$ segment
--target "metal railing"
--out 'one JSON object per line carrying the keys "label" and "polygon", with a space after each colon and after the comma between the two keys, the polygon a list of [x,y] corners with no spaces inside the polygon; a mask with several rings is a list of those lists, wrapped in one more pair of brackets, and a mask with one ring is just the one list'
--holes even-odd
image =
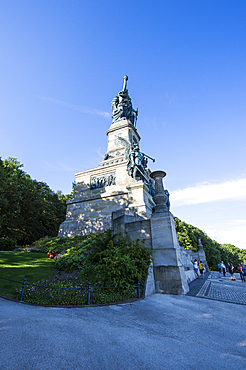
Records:
{"label": "metal railing", "polygon": [[18,283],[23,285],[22,286],[21,295],[19,301],[24,301],[24,295],[25,287],[27,286],[31,286],[39,288],[55,289],[59,290],[78,290],[87,289],[87,305],[90,305],[90,301],[91,291],[95,289],[117,289],[122,288],[137,287],[137,295],[139,300],[141,298],[140,293],[140,286],[141,284],[138,280],[138,283],[133,285],[124,286],[112,287],[91,287],[91,285],[89,282],[88,287],[78,287],[72,288],[74,287],[69,288],[65,287],[60,287],[46,286],[38,285],[34,283],[28,283],[26,282],[27,278],[24,278],[23,282],[18,281],[2,277],[0,277],[0,279],[2,279]]}

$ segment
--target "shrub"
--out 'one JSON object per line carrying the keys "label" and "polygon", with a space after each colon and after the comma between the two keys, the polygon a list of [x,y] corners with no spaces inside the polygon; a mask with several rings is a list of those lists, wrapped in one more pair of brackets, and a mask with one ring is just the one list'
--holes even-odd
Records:
{"label": "shrub", "polygon": [[111,230],[107,230],[102,234],[98,233],[94,233],[90,235],[79,244],[68,249],[66,254],[56,262],[56,267],[61,270],[72,270],[81,269],[80,274],[91,283],[97,283],[103,286],[118,286],[134,284],[139,280],[143,282],[147,276],[149,266],[152,259],[149,250],[143,247],[143,243],[139,239],[134,243],[127,234],[124,236],[120,233],[114,236]]}
{"label": "shrub", "polygon": [[8,238],[0,238],[0,250],[11,251],[12,251],[18,247],[17,242],[15,240]]}
{"label": "shrub", "polygon": [[[147,276],[149,266],[152,259],[149,250],[143,247],[143,243],[138,239],[135,243],[127,234],[123,236],[121,233],[114,236],[112,230],[108,230],[103,233],[94,233],[83,237],[79,236],[72,238],[44,238],[35,243],[35,250],[41,250],[45,252],[49,249],[53,249],[56,253],[59,252],[59,248],[66,249],[66,253],[55,262],[56,268],[63,271],[68,271],[67,277],[62,279],[59,276],[60,273],[51,280],[47,280],[36,283],[43,286],[37,287],[27,284],[24,296],[24,301],[32,303],[41,304],[75,305],[86,304],[88,284],[91,283],[91,304],[123,301],[124,300],[137,297],[137,287],[133,286],[139,281],[143,284]],[[46,288],[45,286],[51,287],[68,288],[74,289],[54,289]],[[74,278],[70,272],[74,270],[80,270],[80,272],[76,271],[72,274],[79,274]]]}

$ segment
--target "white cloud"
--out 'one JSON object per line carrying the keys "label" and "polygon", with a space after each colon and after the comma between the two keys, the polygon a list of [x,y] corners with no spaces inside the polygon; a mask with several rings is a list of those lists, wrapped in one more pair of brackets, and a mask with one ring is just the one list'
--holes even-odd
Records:
{"label": "white cloud", "polygon": [[193,187],[189,187],[181,190],[172,191],[171,196],[172,206],[194,205],[195,204],[212,202],[222,200],[246,200],[246,177],[235,180],[228,181],[221,183],[214,184],[208,183],[200,183]]}
{"label": "white cloud", "polygon": [[[246,201],[246,177],[242,176],[241,178],[220,183],[204,183],[183,189],[171,192],[171,204],[175,209],[176,216],[180,215],[178,207],[184,206],[181,210],[183,214],[183,219],[192,224],[197,226],[207,233],[210,238],[215,240],[219,243],[224,244],[232,244],[239,248],[246,249],[246,222],[244,209],[244,205]],[[195,207],[185,207],[190,205],[198,205]],[[187,221],[190,217],[193,220]],[[220,203],[215,204],[220,200]]]}
{"label": "white cloud", "polygon": [[232,220],[232,222],[237,224],[241,224],[243,225],[241,226],[246,225],[246,220]]}
{"label": "white cloud", "polygon": [[47,97],[35,96],[38,98],[42,100],[49,101],[53,103],[58,104],[71,109],[79,111],[83,113],[91,114],[96,115],[100,115],[107,119],[111,117],[111,114],[107,112],[102,111],[95,109],[88,108],[71,104],[63,101],[58,100],[53,98]]}
{"label": "white cloud", "polygon": [[229,222],[224,222],[220,224],[215,224],[210,226],[208,225],[203,228],[203,229],[210,238],[215,240],[219,243],[224,244],[232,244],[239,248],[246,249],[246,220],[232,220]]}

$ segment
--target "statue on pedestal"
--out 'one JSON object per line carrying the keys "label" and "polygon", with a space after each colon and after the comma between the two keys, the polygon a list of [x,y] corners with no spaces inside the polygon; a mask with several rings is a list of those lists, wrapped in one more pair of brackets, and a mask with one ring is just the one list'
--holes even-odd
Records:
{"label": "statue on pedestal", "polygon": [[123,119],[127,119],[131,122],[134,127],[136,127],[136,125],[138,114],[138,109],[136,110],[133,109],[131,99],[128,93],[127,84],[128,76],[124,75],[124,82],[122,91],[120,91],[118,95],[113,99],[111,105],[112,109],[112,113],[113,123],[114,123]]}

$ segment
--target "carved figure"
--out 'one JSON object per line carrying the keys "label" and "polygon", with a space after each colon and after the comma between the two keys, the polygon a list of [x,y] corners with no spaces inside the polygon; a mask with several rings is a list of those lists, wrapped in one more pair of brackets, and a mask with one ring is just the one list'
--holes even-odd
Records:
{"label": "carved figure", "polygon": [[168,198],[167,199],[167,203],[166,204],[168,208],[169,211],[170,209],[170,202],[169,198],[170,194],[166,188],[164,191],[164,192],[167,196]]}
{"label": "carved figure", "polygon": [[91,177],[91,184],[90,186],[91,190],[98,189],[108,186],[115,185],[116,183],[116,177],[115,173],[110,173],[112,174],[106,174],[101,176],[97,176]]}
{"label": "carved figure", "polygon": [[137,174],[140,174],[140,178],[142,178],[144,176],[145,168],[147,168],[148,159],[145,157],[144,153],[140,152],[138,144],[136,144],[133,149],[131,153],[132,160],[133,164],[133,171],[132,176],[135,182],[136,180],[137,182]]}
{"label": "carved figure", "polygon": [[124,76],[124,82],[122,91],[120,91],[118,95],[113,99],[111,103],[112,113],[113,123],[114,123],[121,120],[125,118],[129,120],[135,127],[138,115],[138,109],[136,110],[133,109],[131,99],[128,93],[127,84],[128,76]]}
{"label": "carved figure", "polygon": [[116,145],[118,141],[118,143],[124,146],[125,150],[124,156],[127,161],[127,171],[129,176],[132,176],[132,172],[131,167],[132,169],[131,152],[131,148],[132,146],[130,142],[126,139],[122,137],[117,135],[115,138],[116,142]]}
{"label": "carved figure", "polygon": [[116,136],[116,142],[118,141],[119,143],[125,147],[125,158],[127,161],[127,171],[129,176],[133,177],[134,181],[137,181],[137,177],[140,177],[141,180],[148,184],[149,184],[149,178],[147,175],[145,170],[146,170],[148,162],[148,158],[155,162],[155,159],[152,158],[139,150],[139,146],[138,144],[132,145],[129,140],[126,139],[119,136]]}

